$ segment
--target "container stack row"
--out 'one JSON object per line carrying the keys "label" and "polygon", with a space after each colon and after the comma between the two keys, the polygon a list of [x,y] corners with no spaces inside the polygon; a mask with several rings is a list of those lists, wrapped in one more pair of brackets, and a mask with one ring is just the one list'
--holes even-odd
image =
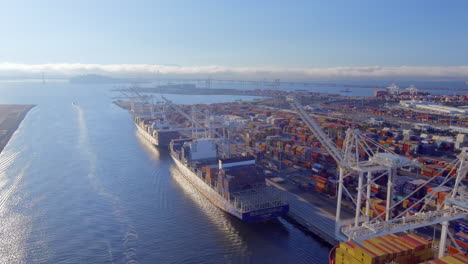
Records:
{"label": "container stack row", "polygon": [[346,242],[342,242],[336,250],[335,255],[335,264],[382,264],[391,262],[413,264],[419,263],[433,259],[432,243],[429,241],[421,237],[414,234],[401,236],[393,235],[388,235],[370,239],[363,241],[362,245],[356,243],[351,241]]}
{"label": "container stack row", "polygon": [[460,254],[455,254],[453,255],[449,255],[442,258],[436,259],[438,260],[433,260],[421,263],[422,264],[464,264],[468,263],[468,258],[466,255]]}

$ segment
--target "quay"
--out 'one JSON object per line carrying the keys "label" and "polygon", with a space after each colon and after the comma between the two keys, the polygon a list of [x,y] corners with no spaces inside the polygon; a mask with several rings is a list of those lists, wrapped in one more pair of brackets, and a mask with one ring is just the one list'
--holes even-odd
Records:
{"label": "quay", "polygon": [[[328,245],[333,246],[340,242],[335,238],[335,221],[336,201],[328,198],[320,194],[306,191],[302,191],[294,185],[287,183],[288,182],[279,183],[267,178],[267,183],[287,193],[289,204],[290,202],[290,210],[287,216],[311,233],[315,235],[328,244]],[[343,218],[348,219],[352,219],[353,215],[352,210],[350,209],[344,204],[345,207],[342,213]]]}

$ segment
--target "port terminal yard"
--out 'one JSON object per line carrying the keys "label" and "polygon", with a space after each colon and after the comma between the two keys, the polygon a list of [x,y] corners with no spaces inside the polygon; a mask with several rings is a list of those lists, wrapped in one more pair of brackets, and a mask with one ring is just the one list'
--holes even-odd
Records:
{"label": "port terminal yard", "polygon": [[[336,207],[337,165],[323,149],[320,143],[307,129],[302,121],[281,97],[274,96],[251,101],[195,106],[203,111],[209,112],[214,116],[236,116],[236,126],[230,127],[228,135],[233,143],[231,151],[246,152],[255,156],[265,172],[269,184],[288,193],[291,207],[289,217],[331,245],[336,244],[334,212]],[[358,128],[375,141],[396,153],[412,160],[416,160],[422,165],[416,168],[400,168],[395,186],[396,192],[395,200],[402,204],[393,213],[408,211],[408,216],[414,215],[420,200],[427,193],[433,193],[433,200],[429,201],[428,208],[434,209],[444,201],[449,190],[429,185],[407,200],[400,200],[408,193],[419,188],[420,181],[432,179],[436,182],[440,182],[454,174],[441,172],[467,145],[468,139],[463,129],[468,127],[467,115],[453,115],[441,113],[422,113],[400,107],[399,102],[412,96],[405,94],[399,95],[389,94],[372,97],[360,97],[310,94],[299,92],[309,115],[314,116],[323,131],[341,148],[346,128],[350,127]],[[370,213],[375,216],[385,211],[385,197],[387,193],[386,178],[371,186],[372,197],[371,202],[373,208]],[[445,96],[413,95],[417,98],[454,107],[463,107],[468,99],[467,95]],[[343,199],[342,220],[353,218],[352,201]],[[356,191],[357,177],[349,177],[345,182],[354,197],[358,196]],[[462,223],[457,222],[449,228],[463,247],[460,229]],[[123,101],[115,101],[120,106],[130,110],[130,103]],[[419,230],[422,237],[430,238],[430,232]],[[192,106],[181,105],[181,109],[189,113]],[[452,188],[454,181],[446,181],[446,188]],[[217,120],[213,119],[213,123],[224,123],[221,119]],[[454,251],[455,245],[448,245],[448,249]],[[149,111],[142,106],[139,111]],[[457,251],[465,249],[458,246]]]}

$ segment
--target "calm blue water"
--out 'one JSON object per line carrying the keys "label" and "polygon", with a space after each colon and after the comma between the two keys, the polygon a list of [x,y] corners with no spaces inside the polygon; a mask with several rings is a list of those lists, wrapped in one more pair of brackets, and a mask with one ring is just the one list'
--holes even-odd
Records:
{"label": "calm blue water", "polygon": [[[0,263],[326,263],[329,249],[309,235],[282,219],[266,223],[247,225],[222,212],[210,203],[187,183],[175,167],[166,150],[157,150],[151,147],[138,136],[129,114],[111,103],[112,94],[107,86],[80,86],[63,83],[0,83],[0,103],[37,104],[29,113],[0,156]],[[241,98],[232,96],[186,96],[167,96],[178,103],[216,102],[229,101]],[[72,101],[78,102],[78,108],[71,105]]]}

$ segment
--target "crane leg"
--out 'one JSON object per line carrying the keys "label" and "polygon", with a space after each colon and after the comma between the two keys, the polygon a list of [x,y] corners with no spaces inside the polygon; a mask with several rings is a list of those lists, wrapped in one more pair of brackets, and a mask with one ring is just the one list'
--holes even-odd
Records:
{"label": "crane leg", "polygon": [[366,212],[367,221],[371,220],[370,219],[370,205],[371,187],[371,180],[372,174],[373,173],[369,172],[367,174],[367,192],[366,197],[367,195],[366,204]]}
{"label": "crane leg", "polygon": [[444,257],[445,253],[446,244],[447,238],[448,227],[449,225],[448,221],[445,221],[440,224],[442,225],[441,234],[439,248],[439,254],[438,252],[439,258],[440,258]]}
{"label": "crane leg", "polygon": [[336,211],[335,228],[335,235],[337,238],[340,231],[339,229],[340,225],[340,219],[342,198],[343,186],[344,171],[340,166],[339,169],[339,177],[338,184],[337,203]]}
{"label": "crane leg", "polygon": [[363,182],[363,173],[361,172],[359,173],[358,186],[358,194],[356,207],[355,222],[355,226],[358,227],[359,222],[359,218],[361,211],[362,190]]}
{"label": "crane leg", "polygon": [[391,209],[393,202],[393,188],[394,170],[389,168],[388,173],[387,194],[386,205],[386,209],[385,220],[388,221],[390,220],[391,213]]}

